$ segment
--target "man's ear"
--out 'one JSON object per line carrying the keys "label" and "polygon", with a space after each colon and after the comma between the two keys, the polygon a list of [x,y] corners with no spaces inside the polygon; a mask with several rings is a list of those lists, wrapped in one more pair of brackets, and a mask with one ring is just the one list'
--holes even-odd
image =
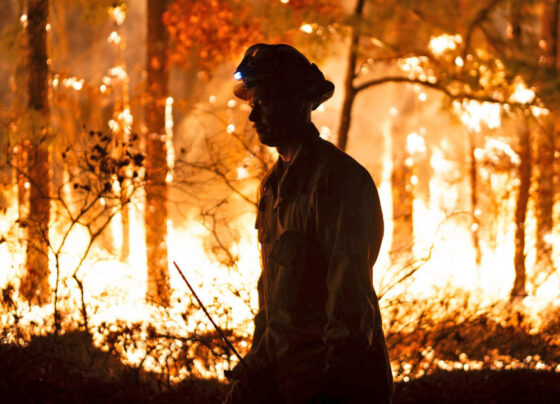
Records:
{"label": "man's ear", "polygon": [[303,112],[305,109],[307,102],[306,97],[300,97],[299,100],[298,110],[299,112]]}
{"label": "man's ear", "polygon": [[303,95],[297,98],[298,112],[307,112],[307,108],[308,110],[310,107],[310,102],[307,95]]}
{"label": "man's ear", "polygon": [[312,104],[309,99],[308,96],[303,96],[305,97],[301,97],[300,101],[299,110],[301,113],[305,115],[306,120],[310,120],[312,110],[313,110]]}

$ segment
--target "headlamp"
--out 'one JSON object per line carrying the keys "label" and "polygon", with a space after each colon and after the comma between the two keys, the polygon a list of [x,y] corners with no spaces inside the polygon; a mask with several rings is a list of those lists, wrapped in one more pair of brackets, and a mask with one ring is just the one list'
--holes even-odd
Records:
{"label": "headlamp", "polygon": [[233,76],[235,80],[242,80],[243,76],[241,72],[240,71],[236,71]]}

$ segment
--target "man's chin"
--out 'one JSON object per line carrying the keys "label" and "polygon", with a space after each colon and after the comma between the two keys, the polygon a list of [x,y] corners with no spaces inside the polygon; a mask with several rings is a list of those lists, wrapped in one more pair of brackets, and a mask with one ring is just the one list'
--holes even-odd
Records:
{"label": "man's chin", "polygon": [[274,137],[267,133],[262,133],[258,131],[257,132],[259,139],[259,141],[263,144],[270,147],[275,147],[278,145],[278,141]]}

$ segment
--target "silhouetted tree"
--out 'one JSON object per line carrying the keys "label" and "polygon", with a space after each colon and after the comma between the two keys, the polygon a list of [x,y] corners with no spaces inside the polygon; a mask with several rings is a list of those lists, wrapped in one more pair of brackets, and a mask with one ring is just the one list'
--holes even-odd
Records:
{"label": "silhouetted tree", "polygon": [[26,272],[21,284],[21,292],[29,301],[37,303],[45,303],[49,298],[49,286],[48,279],[49,271],[48,246],[50,210],[49,187],[49,153],[47,144],[49,137],[48,73],[47,56],[47,32],[46,28],[49,4],[48,0],[29,0],[27,4],[27,49],[23,48],[28,54],[26,66],[28,71],[27,84],[28,97],[26,131],[26,141],[28,141],[26,166],[30,190],[29,199],[29,212],[26,222],[28,229]]}
{"label": "silhouetted tree", "polygon": [[146,208],[145,215],[148,281],[147,294],[147,299],[165,305],[169,304],[170,295],[167,248],[167,203],[168,189],[166,178],[168,171],[165,126],[165,112],[169,72],[167,55],[168,49],[168,33],[162,20],[168,1],[148,0],[147,15],[148,30],[147,35],[147,101],[145,109],[145,116],[147,132],[146,187]]}

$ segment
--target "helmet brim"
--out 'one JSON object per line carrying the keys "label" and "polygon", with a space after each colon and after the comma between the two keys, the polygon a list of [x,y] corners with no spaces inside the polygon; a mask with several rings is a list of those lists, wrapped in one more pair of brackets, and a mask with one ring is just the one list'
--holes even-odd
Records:
{"label": "helmet brim", "polygon": [[236,85],[233,90],[234,95],[238,98],[245,101],[249,101],[249,91],[245,83],[241,83],[237,85]]}
{"label": "helmet brim", "polygon": [[[315,110],[320,105],[332,97],[334,92],[335,87],[333,83],[324,79],[316,84],[313,89],[308,90],[312,96],[312,109]],[[247,83],[240,83],[235,86],[233,90],[233,94],[238,98],[245,101],[250,101],[250,92]],[[252,82],[250,87],[254,87],[257,83]],[[304,90],[296,90],[299,91],[306,91]]]}

